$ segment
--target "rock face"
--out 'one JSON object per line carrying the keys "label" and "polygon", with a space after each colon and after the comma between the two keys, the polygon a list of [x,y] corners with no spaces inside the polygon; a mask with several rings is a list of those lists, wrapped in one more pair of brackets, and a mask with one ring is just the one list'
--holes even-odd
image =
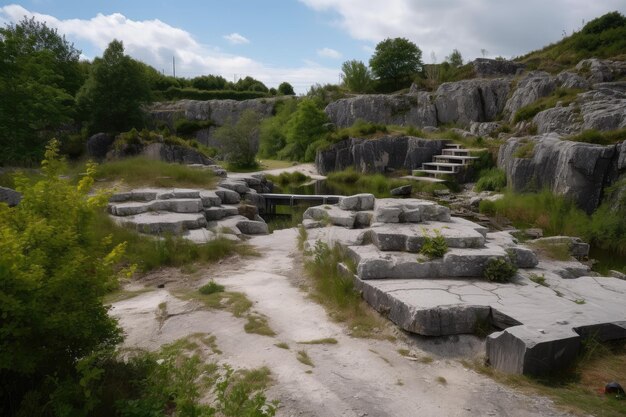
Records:
{"label": "rock face", "polygon": [[430,140],[407,136],[388,136],[373,140],[369,140],[357,138],[351,138],[337,143],[326,149],[317,152],[315,164],[318,171],[323,175],[335,171],[343,170],[352,166],[357,172],[370,173],[384,172],[388,169],[415,169],[420,167],[423,163],[431,161],[433,156],[439,154],[443,148],[445,141],[441,140]]}
{"label": "rock face", "polygon": [[484,122],[491,121],[504,110],[505,103],[511,87],[510,79],[473,79],[441,84],[434,95],[438,123],[443,124],[454,123],[466,126],[473,122]]}
{"label": "rock face", "polygon": [[0,203],[6,203],[10,207],[16,206],[22,200],[22,195],[18,192],[10,188],[0,187]]}
{"label": "rock face", "polygon": [[332,102],[326,107],[325,111],[329,119],[339,128],[349,127],[358,119],[376,123],[399,125],[403,126],[410,125],[420,127],[437,125],[437,117],[436,110],[430,99],[430,95],[425,92],[417,92],[413,94],[377,95],[361,95]]}
{"label": "rock face", "polygon": [[176,119],[184,118],[193,121],[210,121],[213,125],[212,127],[199,130],[196,134],[196,138],[202,143],[208,146],[217,146],[218,144],[213,135],[216,127],[221,126],[231,121],[236,121],[245,110],[252,110],[256,112],[263,118],[271,116],[275,104],[278,99],[254,99],[245,101],[227,100],[210,100],[206,101],[188,100],[182,100],[171,103],[156,103],[148,108],[148,114],[155,123],[166,123],[173,132]]}
{"label": "rock face", "polygon": [[477,77],[513,76],[523,70],[525,66],[522,64],[507,60],[499,60],[484,58],[478,58],[471,62]]}
{"label": "rock face", "polygon": [[576,70],[580,73],[586,75],[587,81],[591,83],[598,83],[612,81],[626,75],[626,62],[620,61],[601,60],[596,58],[591,58],[580,61],[576,66]]}
{"label": "rock face", "polygon": [[124,158],[134,156],[143,156],[149,159],[158,160],[170,163],[175,163],[199,165],[207,166],[211,165],[215,165],[215,161],[207,157],[192,147],[188,147],[162,142],[149,143],[145,146],[133,144],[133,145],[124,144],[111,150],[107,154],[107,159],[111,159]]}
{"label": "rock face", "polygon": [[[613,160],[617,155],[615,146],[603,146],[562,140],[558,135],[550,134],[528,138],[511,138],[500,147],[498,158],[498,166],[506,171],[507,177],[507,183],[517,192],[548,189],[557,194],[564,195],[574,200],[579,207],[590,213],[599,205],[602,189]],[[523,146],[531,150],[521,157],[515,152]]]}
{"label": "rock face", "polygon": [[526,77],[519,81],[518,85],[510,99],[506,103],[504,109],[512,121],[516,112],[523,107],[533,103],[540,98],[550,95],[557,87],[556,77],[552,76],[545,72],[539,71],[533,71],[526,75]]}

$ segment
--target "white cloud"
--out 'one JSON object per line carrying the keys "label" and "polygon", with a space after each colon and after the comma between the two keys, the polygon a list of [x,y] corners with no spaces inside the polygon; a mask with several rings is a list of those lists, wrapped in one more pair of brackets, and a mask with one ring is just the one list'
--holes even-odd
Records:
{"label": "white cloud", "polygon": [[565,30],[568,34],[581,27],[582,19],[589,20],[616,9],[626,14],[626,1],[622,0],[530,0],[522,1],[462,0],[389,0],[368,2],[365,7],[362,0],[299,0],[316,11],[333,13],[334,24],[345,30],[354,39],[378,43],[388,37],[405,37],[416,43],[424,53],[424,58],[428,61],[431,50],[441,60],[455,48],[459,49],[467,60],[481,56],[481,49],[489,50],[489,56],[517,56],[559,40]]}
{"label": "white cloud", "polygon": [[281,82],[286,81],[292,84],[297,93],[305,93],[310,85],[317,83],[336,82],[339,70],[312,64],[299,67],[274,67],[244,56],[225,53],[214,47],[205,45],[196,40],[189,32],[172,26],[157,19],[138,21],[130,19],[119,13],[107,15],[98,14],[90,19],[70,19],[62,20],[52,16],[32,12],[19,5],[12,4],[0,8],[0,21],[13,22],[19,21],[25,16],[46,22],[48,26],[55,28],[76,44],[79,49],[94,49],[93,56],[99,56],[114,38],[123,41],[126,53],[154,67],[158,70],[165,69],[168,74],[172,67],[172,56],[176,57],[176,76],[191,77],[204,74],[216,74],[232,80],[235,74],[240,77],[249,75],[264,82],[267,86],[278,86]]}
{"label": "white cloud", "polygon": [[330,48],[324,47],[326,48],[318,49],[317,52],[318,56],[326,58],[337,59],[341,58],[342,54],[336,50]]}
{"label": "white cloud", "polygon": [[249,39],[246,38],[238,33],[235,32],[228,35],[224,35],[223,38],[229,41],[230,43],[235,44],[246,44],[250,43]]}

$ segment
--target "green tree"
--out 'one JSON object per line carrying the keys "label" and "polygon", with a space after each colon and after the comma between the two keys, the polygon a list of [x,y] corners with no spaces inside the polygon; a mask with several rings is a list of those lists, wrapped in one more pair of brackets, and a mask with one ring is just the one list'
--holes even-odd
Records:
{"label": "green tree", "polygon": [[255,157],[258,149],[258,140],[260,124],[260,117],[258,113],[251,109],[244,111],[236,122],[231,121],[220,127],[215,131],[215,136],[222,148],[222,152],[227,162],[239,168],[248,168],[257,166]]}
{"label": "green tree", "polygon": [[372,83],[372,79],[371,72],[363,62],[355,60],[347,61],[342,64],[342,76],[344,85],[349,91],[359,93],[364,93],[370,90]]}
{"label": "green tree", "polygon": [[371,58],[369,64],[375,76],[384,82],[390,82],[393,87],[397,89],[409,84],[413,75],[421,70],[422,64],[422,52],[419,47],[412,42],[405,38],[388,38],[377,44],[374,54]]}
{"label": "green tree", "polygon": [[88,165],[86,174],[76,186],[60,177],[62,165],[58,159],[58,143],[54,140],[46,151],[42,165],[43,179],[33,184],[23,177],[16,178],[17,188],[23,195],[21,203],[12,209],[0,203],[0,415],[11,415],[20,408],[25,408],[20,415],[35,415],[32,411],[39,404],[54,409],[49,415],[63,414],[57,407],[63,407],[69,396],[81,403],[87,398],[76,396],[76,390],[80,391],[78,380],[81,376],[78,368],[81,361],[97,351],[113,348],[121,339],[120,330],[102,302],[103,295],[117,283],[115,267],[124,251],[125,243],[112,248],[109,240],[99,241],[94,234],[96,209],[103,209],[107,202],[107,196],[101,193],[90,195],[96,165]]}
{"label": "green tree", "polygon": [[4,163],[30,163],[41,160],[46,143],[60,126],[71,121],[74,109],[74,94],[84,80],[78,59],[80,52],[53,29],[33,19],[25,19],[16,24],[12,24],[0,29],[0,165]]}
{"label": "green tree", "polygon": [[454,67],[458,67],[463,65],[463,59],[461,54],[459,50],[454,48],[450,55],[446,58],[446,60],[450,65]]}
{"label": "green tree", "polygon": [[295,95],[295,92],[293,87],[290,83],[286,82],[282,82],[279,86],[277,92],[281,95]]}
{"label": "green tree", "polygon": [[250,76],[246,76],[245,78],[239,80],[234,84],[233,89],[240,91],[250,91],[269,92],[269,89],[261,81],[257,80]]}
{"label": "green tree", "polygon": [[305,160],[307,148],[315,142],[323,138],[326,131],[325,124],[329,122],[326,114],[316,105],[315,101],[308,99],[303,99],[298,103],[297,108],[290,119],[286,127],[286,147],[278,154],[281,158],[301,161]]}
{"label": "green tree", "polygon": [[227,80],[221,76],[209,75],[196,77],[191,80],[191,85],[195,88],[205,90],[222,90],[226,88],[227,84]]}
{"label": "green tree", "polygon": [[79,93],[77,99],[83,118],[88,124],[89,132],[121,132],[130,130],[134,127],[139,128],[143,126],[144,122],[143,112],[140,106],[150,100],[151,94],[147,76],[141,63],[124,54],[124,48],[122,42],[115,40],[109,44],[102,57],[94,60],[89,78]]}
{"label": "green tree", "polygon": [[292,115],[296,111],[297,100],[293,99],[288,99],[277,103],[275,108],[276,112],[274,117],[264,119],[261,124],[259,140],[259,156],[263,158],[272,158],[277,157],[279,153],[287,144],[286,133],[286,127]]}

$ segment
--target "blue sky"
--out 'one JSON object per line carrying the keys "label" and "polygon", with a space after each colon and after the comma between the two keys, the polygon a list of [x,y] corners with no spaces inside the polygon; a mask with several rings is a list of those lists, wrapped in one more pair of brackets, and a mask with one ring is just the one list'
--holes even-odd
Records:
{"label": "blue sky", "polygon": [[224,1],[100,0],[36,0],[13,2],[0,0],[0,23],[15,21],[26,15],[32,15],[56,28],[74,42],[87,58],[97,57],[113,38],[122,39],[127,53],[170,74],[172,54],[177,56],[177,75],[190,76],[210,73],[219,74],[228,79],[250,75],[262,80],[269,86],[276,86],[283,81],[291,82],[299,93],[304,93],[312,83],[338,83],[341,63],[349,59],[357,59],[367,62],[376,43],[387,37],[404,36],[422,48],[424,62],[440,62],[454,48],[458,48],[467,60],[481,55],[481,49],[486,49],[488,56],[516,56],[560,39],[563,35],[581,27],[583,22],[612,10],[626,14],[626,0],[528,0],[524,2],[505,0],[231,0]]}

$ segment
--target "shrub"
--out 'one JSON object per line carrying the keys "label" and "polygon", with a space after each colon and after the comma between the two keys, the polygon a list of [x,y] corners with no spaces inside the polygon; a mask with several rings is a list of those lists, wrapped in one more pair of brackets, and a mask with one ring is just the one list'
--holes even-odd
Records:
{"label": "shrub", "polygon": [[429,237],[425,231],[424,234],[424,242],[420,249],[420,253],[430,258],[430,259],[439,258],[443,257],[448,250],[448,245],[445,239],[441,234],[439,230],[434,230],[435,237]]}
{"label": "shrub", "polygon": [[236,122],[231,121],[220,127],[216,130],[214,135],[222,147],[224,156],[227,162],[237,168],[252,168],[258,165],[255,158],[258,149],[255,144],[259,133],[261,119],[259,114],[253,110],[249,109],[244,111]]}
{"label": "shrub", "polygon": [[246,91],[224,90],[217,90],[211,91],[205,90],[201,90],[194,88],[189,88],[169,87],[167,90],[154,93],[157,99],[164,100],[179,100],[183,99],[202,100],[219,100],[230,99],[239,101],[267,97],[268,93],[260,91]]}
{"label": "shrub", "polygon": [[506,185],[506,173],[502,169],[496,168],[492,168],[490,169],[481,171],[478,182],[477,182],[475,187],[476,191],[501,191]]}
{"label": "shrub", "polygon": [[282,82],[279,86],[277,90],[277,93],[281,95],[295,95],[295,93],[293,87],[290,83],[286,82]]}
{"label": "shrub", "polygon": [[277,157],[281,150],[285,147],[287,142],[286,135],[286,127],[292,115],[296,111],[297,101],[292,99],[278,101],[274,108],[275,116],[265,119],[261,122],[259,140],[259,149],[258,156],[264,158],[270,158]]}
{"label": "shrub", "polygon": [[509,282],[515,275],[517,271],[517,267],[512,263],[508,260],[500,258],[493,258],[488,261],[483,274],[484,278],[492,282]]}
{"label": "shrub", "polygon": [[219,284],[214,281],[210,281],[210,282],[206,284],[199,288],[199,291],[201,294],[208,295],[220,292],[223,292],[225,288],[224,286]]}

